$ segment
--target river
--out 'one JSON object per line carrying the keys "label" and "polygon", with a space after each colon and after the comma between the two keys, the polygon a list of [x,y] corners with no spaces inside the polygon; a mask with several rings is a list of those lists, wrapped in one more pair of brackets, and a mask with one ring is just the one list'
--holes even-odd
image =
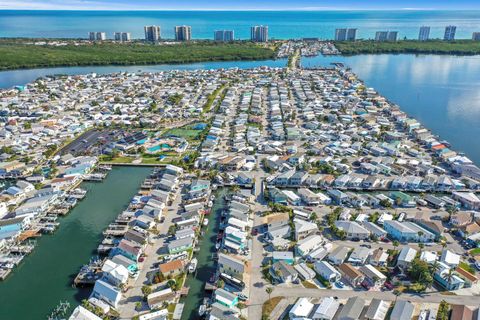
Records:
{"label": "river", "polygon": [[151,172],[151,168],[139,167],[114,167],[105,180],[100,183],[83,183],[81,187],[88,190],[87,196],[65,217],[60,219],[60,228],[52,235],[45,235],[40,238],[35,249],[4,282],[0,282],[0,319],[10,320],[19,319],[45,319],[60,301],[68,301],[73,309],[80,301],[88,296],[90,290],[79,290],[71,286],[72,281],[81,266],[89,261],[102,237],[102,232],[105,228],[128,204],[132,196],[136,194],[143,180]]}

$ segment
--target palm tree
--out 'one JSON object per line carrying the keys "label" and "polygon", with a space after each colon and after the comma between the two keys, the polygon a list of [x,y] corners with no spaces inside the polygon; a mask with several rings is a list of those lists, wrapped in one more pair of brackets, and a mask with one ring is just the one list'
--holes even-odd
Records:
{"label": "palm tree", "polygon": [[442,276],[443,279],[447,281],[448,284],[451,284],[452,281],[454,276],[454,272],[453,268],[450,268],[447,273],[443,273]]}
{"label": "palm tree", "polygon": [[274,290],[273,287],[268,287],[265,289],[267,294],[268,294],[269,298],[270,301],[271,298],[271,294],[273,291]]}
{"label": "palm tree", "polygon": [[394,247],[394,251],[396,251],[396,249],[397,249],[399,245],[399,241],[398,240],[394,240],[392,243],[393,247]]}

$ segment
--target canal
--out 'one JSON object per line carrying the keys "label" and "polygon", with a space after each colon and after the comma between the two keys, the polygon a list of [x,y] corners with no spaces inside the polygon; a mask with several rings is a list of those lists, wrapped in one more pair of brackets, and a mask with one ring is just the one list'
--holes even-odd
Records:
{"label": "canal", "polygon": [[198,260],[197,269],[195,273],[188,276],[185,285],[189,290],[188,296],[180,302],[185,304],[181,320],[190,320],[199,319],[198,310],[203,301],[205,294],[204,286],[215,272],[215,264],[213,256],[216,252],[215,244],[220,225],[220,216],[226,204],[224,197],[228,192],[228,189],[224,188],[218,190],[215,194],[215,199],[211,212],[207,217],[209,220],[209,224],[199,245],[200,250],[195,256]]}
{"label": "canal", "polygon": [[135,195],[142,182],[151,171],[151,168],[139,167],[114,167],[105,180],[100,183],[84,183],[80,186],[88,191],[87,196],[66,217],[59,219],[61,225],[54,234],[42,236],[32,254],[27,257],[4,282],[0,282],[0,319],[45,319],[60,301],[68,301],[73,309],[80,301],[88,296],[90,290],[81,290],[71,287],[72,281],[81,266],[89,261],[101,239],[103,230],[128,204],[131,197]]}

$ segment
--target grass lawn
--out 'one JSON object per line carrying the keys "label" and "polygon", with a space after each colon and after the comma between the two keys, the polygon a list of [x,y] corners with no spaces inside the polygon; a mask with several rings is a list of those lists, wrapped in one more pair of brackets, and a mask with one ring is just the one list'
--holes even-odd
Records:
{"label": "grass lawn", "polygon": [[280,297],[274,297],[268,300],[263,304],[262,309],[262,316],[265,317],[269,317],[271,313],[278,304],[284,297],[278,296]]}
{"label": "grass lawn", "polygon": [[101,162],[108,163],[133,163],[131,162],[135,159],[132,157],[130,157],[120,156],[110,160],[108,159],[100,159]]}
{"label": "grass lawn", "polygon": [[318,287],[314,284],[308,281],[302,281],[302,285],[306,288],[313,289],[318,289]]}
{"label": "grass lawn", "polygon": [[467,271],[473,274],[475,274],[475,269],[467,263],[462,261],[459,265],[462,269]]}
{"label": "grass lawn", "polygon": [[195,139],[199,136],[202,131],[203,130],[197,130],[185,128],[174,128],[166,131],[162,136],[168,136],[172,135],[183,138],[188,140]]}
{"label": "grass lawn", "polygon": [[470,252],[470,254],[474,256],[479,255],[480,255],[480,248],[475,248],[474,250],[473,248]]}

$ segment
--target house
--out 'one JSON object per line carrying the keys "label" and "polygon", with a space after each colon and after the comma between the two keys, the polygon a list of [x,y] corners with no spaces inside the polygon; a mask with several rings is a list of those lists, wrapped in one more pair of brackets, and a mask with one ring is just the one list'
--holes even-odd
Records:
{"label": "house", "polygon": [[218,256],[218,265],[219,271],[220,273],[224,273],[238,279],[242,280],[243,278],[243,274],[245,270],[245,263],[241,260],[235,257],[223,253],[219,253]]}
{"label": "house", "polygon": [[395,191],[390,193],[390,196],[398,206],[412,208],[416,207],[416,203],[413,197],[405,193],[399,191]]}
{"label": "house", "polygon": [[27,217],[18,217],[6,219],[0,219],[0,240],[7,239],[11,239],[15,238],[21,234],[23,230],[27,229],[31,222],[31,217],[25,216]]}
{"label": "house", "polygon": [[459,201],[466,209],[471,210],[480,210],[480,198],[475,194],[471,192],[453,192],[452,194],[452,198]]}
{"label": "house", "polygon": [[102,280],[97,280],[95,283],[91,296],[91,297],[96,298],[105,302],[116,309],[122,297],[121,290],[110,284]]}
{"label": "house", "polygon": [[342,278],[346,280],[352,287],[356,287],[360,285],[364,279],[364,275],[350,264],[348,263],[343,263],[338,266],[339,271],[342,276]]}
{"label": "house", "polygon": [[335,299],[332,297],[326,297],[321,299],[321,301],[314,313],[312,319],[317,320],[332,320],[338,310],[340,306],[339,302]]}
{"label": "house", "polygon": [[294,220],[295,230],[295,240],[298,241],[304,239],[310,235],[315,233],[319,230],[317,224],[295,218]]}
{"label": "house", "polygon": [[180,274],[185,271],[185,260],[181,259],[176,259],[159,265],[159,272],[165,277],[174,277]]}
{"label": "house", "polygon": [[158,291],[152,293],[147,296],[147,302],[150,309],[154,309],[161,306],[165,303],[168,303],[174,301],[176,294],[177,293],[173,292],[171,288],[167,288],[162,290]]}
{"label": "house", "polygon": [[354,265],[364,265],[368,259],[371,253],[371,249],[364,247],[355,247],[348,259],[348,262]]}
{"label": "house", "polygon": [[364,281],[370,287],[381,287],[385,282],[387,278],[386,276],[373,266],[368,264],[366,265],[360,266],[359,271],[365,276]]}
{"label": "house", "polygon": [[375,249],[370,256],[369,261],[370,264],[374,266],[379,266],[379,267],[388,265],[387,264],[387,261],[389,256],[387,252],[381,248],[377,248],[379,249]]}
{"label": "house", "polygon": [[365,305],[365,300],[357,296],[358,297],[353,297],[348,299],[346,303],[341,310],[337,317],[338,320],[357,320],[359,319]]}
{"label": "house", "polygon": [[314,307],[314,303],[313,305],[307,298],[299,298],[289,312],[289,319],[291,320],[308,318]]}
{"label": "house", "polygon": [[377,299],[372,299],[365,315],[365,319],[370,320],[383,320],[385,319],[389,309],[391,303],[392,302],[383,300]]}
{"label": "house", "polygon": [[450,224],[455,227],[461,227],[469,224],[472,223],[473,217],[472,219],[472,215],[470,212],[466,212],[462,211],[463,212],[458,212],[450,216]]}
{"label": "house", "polygon": [[465,286],[465,281],[456,274],[454,270],[447,265],[442,262],[438,262],[439,269],[434,274],[434,279],[444,288],[449,291],[459,290]]}
{"label": "house", "polygon": [[140,315],[138,318],[138,320],[167,320],[169,312],[168,309],[161,309],[156,311],[155,311],[145,314]]}
{"label": "house", "polygon": [[382,228],[374,223],[372,222],[366,221],[364,222],[363,223],[363,227],[370,232],[371,236],[375,238],[380,240],[385,238],[387,236],[387,232]]}
{"label": "house", "polygon": [[350,240],[358,240],[356,239],[364,240],[369,238],[370,237],[370,233],[367,229],[363,227],[358,223],[354,221],[335,221],[335,226],[340,230],[344,231],[346,235],[346,238]]}
{"label": "house", "polygon": [[405,269],[408,268],[411,263],[415,258],[418,251],[414,249],[407,246],[404,246],[400,252],[397,258],[397,266]]}
{"label": "house", "polygon": [[101,320],[103,319],[99,317],[87,309],[80,305],[75,308],[73,312],[69,318],[69,320]]}
{"label": "house", "polygon": [[136,274],[134,273],[138,272],[138,266],[136,262],[122,255],[118,254],[119,255],[114,255],[114,256],[110,258],[114,263],[122,265],[128,270],[129,274]]}
{"label": "house", "polygon": [[239,320],[238,313],[235,309],[231,309],[217,302],[216,302],[211,305],[211,311],[210,309],[208,320]]}
{"label": "house", "polygon": [[277,263],[275,262],[283,261],[288,264],[291,265],[295,264],[294,263],[294,257],[293,252],[289,251],[274,251],[272,254],[272,263]]}
{"label": "house", "polygon": [[313,251],[319,248],[323,245],[324,241],[322,236],[315,234],[313,234],[297,242],[296,249],[297,253],[301,256],[304,256]]}
{"label": "house", "polygon": [[408,221],[400,222],[396,220],[390,221],[384,221],[384,227],[385,231],[389,234],[389,236],[402,242],[430,242],[434,241],[436,237],[435,234],[416,224]]}
{"label": "house", "polygon": [[315,278],[316,274],[312,269],[310,269],[305,262],[301,262],[301,263],[294,265],[294,269],[298,272],[299,276],[302,280],[307,280],[307,281],[312,279]]}
{"label": "house", "polygon": [[111,260],[107,259],[104,263],[102,267],[102,272],[103,274],[102,279],[111,284],[117,287],[127,282],[129,277],[129,273],[128,269],[124,266],[116,263]]}
{"label": "house", "polygon": [[184,238],[182,239],[174,240],[168,243],[167,248],[170,254],[178,253],[192,248],[193,244],[193,239],[191,238]]}
{"label": "house", "polygon": [[390,316],[390,320],[407,320],[412,319],[413,314],[414,310],[414,306],[411,302],[403,300],[397,300],[395,304],[392,311]]}
{"label": "house", "polygon": [[341,279],[341,275],[332,265],[325,261],[319,261],[315,262],[314,267],[315,272],[328,282],[333,283],[340,280]]}
{"label": "house", "polygon": [[[471,320],[478,319],[478,317],[473,318],[474,314],[474,311],[468,307],[464,305],[452,305],[451,308],[450,320]],[[480,313],[478,310],[477,313]]]}
{"label": "house", "polygon": [[454,268],[458,266],[460,262],[460,255],[456,254],[451,251],[447,249],[443,249],[442,252],[440,259],[440,261],[444,263],[450,267],[450,268]]}
{"label": "house", "polygon": [[316,205],[320,204],[321,200],[322,200],[320,196],[309,189],[307,188],[299,188],[297,191],[297,192],[301,198],[301,199],[305,204],[310,205]]}
{"label": "house", "polygon": [[339,265],[343,263],[347,257],[351,250],[351,248],[347,247],[339,246],[331,252],[328,256],[328,260],[334,264],[335,265]]}
{"label": "house", "polygon": [[267,234],[268,238],[272,240],[276,238],[289,238],[291,231],[289,223],[290,222],[289,213],[278,213],[280,214],[275,214],[267,216],[267,223],[266,221],[267,229]]}
{"label": "house", "polygon": [[122,239],[116,248],[114,248],[112,256],[118,254],[120,254],[126,257],[131,260],[137,262],[141,254],[141,247],[135,242],[130,241],[125,239]]}
{"label": "house", "polygon": [[292,191],[290,190],[283,190],[282,192],[284,193],[287,198],[288,203],[292,205],[293,206],[299,206],[301,203],[301,198]]}
{"label": "house", "polygon": [[214,295],[214,300],[219,303],[229,308],[233,308],[237,305],[239,301],[238,296],[232,293],[227,291],[222,288],[219,288],[215,290]]}
{"label": "house", "polygon": [[286,283],[291,283],[296,281],[298,277],[298,274],[296,270],[290,265],[283,261],[280,261],[273,264],[270,270],[270,274],[277,282]]}

